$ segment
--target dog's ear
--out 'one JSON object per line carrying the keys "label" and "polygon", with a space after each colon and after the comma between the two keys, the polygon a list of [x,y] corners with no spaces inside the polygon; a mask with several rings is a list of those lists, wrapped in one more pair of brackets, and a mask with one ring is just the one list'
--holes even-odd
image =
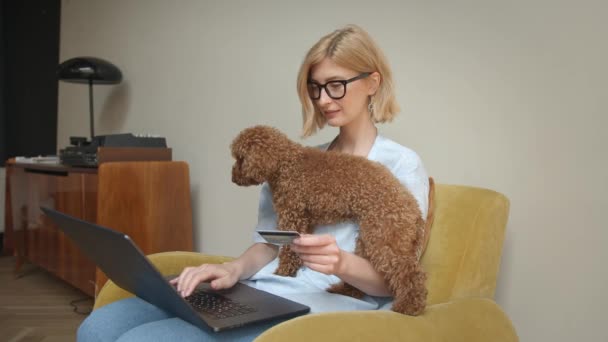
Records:
{"label": "dog's ear", "polygon": [[283,146],[290,143],[289,139],[276,129],[265,126],[257,126],[244,130],[236,137],[231,146],[232,154],[236,161],[233,170],[233,181],[238,184],[243,185],[248,185],[259,184],[267,180],[278,169],[282,153],[280,153],[284,148]]}
{"label": "dog's ear", "polygon": [[261,173],[258,170],[252,169],[250,163],[246,162],[246,158],[238,156],[236,159],[232,169],[232,181],[237,184],[243,186],[257,185],[263,183],[266,177]]}
{"label": "dog's ear", "polygon": [[244,156],[242,166],[243,174],[247,175],[251,179],[259,183],[267,181],[269,177],[277,171],[279,163],[279,158],[277,154],[273,153],[273,149],[266,144],[260,143],[254,143],[248,147],[248,153]]}

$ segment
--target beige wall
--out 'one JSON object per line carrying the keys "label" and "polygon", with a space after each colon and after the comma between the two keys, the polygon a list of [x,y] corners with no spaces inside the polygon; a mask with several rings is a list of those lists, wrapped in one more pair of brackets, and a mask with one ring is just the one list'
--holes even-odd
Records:
{"label": "beige wall", "polygon": [[[256,222],[258,188],[239,188],[230,182],[231,160],[227,146],[240,129],[255,124],[271,124],[297,139],[300,127],[299,105],[295,91],[295,74],[306,49],[323,34],[346,23],[358,23],[367,29],[384,49],[393,67],[403,112],[395,123],[381,127],[381,133],[419,151],[430,173],[441,183],[468,184],[500,190],[512,200],[512,207],[496,299],[512,319],[523,341],[607,341],[605,322],[608,282],[606,270],[608,233],[603,215],[608,207],[606,173],[608,89],[607,3],[602,1],[458,1],[345,1],[184,1],[87,1],[63,0],[60,60],[84,54],[106,58],[121,67],[126,81],[120,86],[95,86],[96,126],[99,134],[126,132],[161,134],[166,137],[176,159],[190,163],[196,243],[201,252],[237,256],[248,244]],[[58,145],[65,146],[70,135],[87,135],[87,90],[85,86],[60,83]],[[304,143],[314,144],[326,141],[337,132],[328,129]]]}

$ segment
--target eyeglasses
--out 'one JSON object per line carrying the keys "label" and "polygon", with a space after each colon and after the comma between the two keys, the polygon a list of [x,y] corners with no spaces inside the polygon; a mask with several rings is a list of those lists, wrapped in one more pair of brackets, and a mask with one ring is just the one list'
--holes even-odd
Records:
{"label": "eyeglasses", "polygon": [[333,99],[339,99],[343,98],[346,94],[346,85],[357,80],[362,79],[367,77],[372,73],[366,72],[354,77],[347,80],[334,80],[321,84],[311,80],[308,81],[308,90],[310,98],[314,100],[318,100],[321,96],[321,90],[325,89],[326,94]]}

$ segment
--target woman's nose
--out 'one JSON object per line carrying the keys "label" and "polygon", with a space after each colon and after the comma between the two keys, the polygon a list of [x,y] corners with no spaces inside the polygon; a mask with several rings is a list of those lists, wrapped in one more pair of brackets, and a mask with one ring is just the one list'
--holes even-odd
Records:
{"label": "woman's nose", "polygon": [[320,97],[318,100],[318,101],[320,105],[327,104],[333,101],[333,100],[327,93],[326,89],[321,89],[320,96]]}

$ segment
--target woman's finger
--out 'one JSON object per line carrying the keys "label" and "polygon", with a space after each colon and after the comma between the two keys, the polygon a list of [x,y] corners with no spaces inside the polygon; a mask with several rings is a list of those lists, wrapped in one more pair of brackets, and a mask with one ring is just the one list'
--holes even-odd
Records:
{"label": "woman's finger", "polygon": [[203,264],[203,265],[196,267],[188,267],[184,268],[184,269],[180,275],[179,278],[177,285],[177,291],[183,296],[184,291],[188,285],[191,281],[192,277],[196,274],[203,271],[207,268],[208,264]]}
{"label": "woman's finger", "polygon": [[293,245],[306,246],[321,246],[331,244],[335,244],[336,241],[334,236],[326,234],[321,235],[303,235],[293,241]]}
{"label": "woman's finger", "polygon": [[183,288],[183,285],[188,277],[193,268],[194,267],[187,267],[183,269],[178,278],[177,285],[177,290],[180,294]]}
{"label": "woman's finger", "polygon": [[191,295],[194,290],[200,283],[209,281],[219,277],[218,276],[217,269],[212,267],[203,269],[197,273],[192,276],[185,285],[183,292],[184,297]]}
{"label": "woman's finger", "polygon": [[334,264],[338,261],[338,257],[334,255],[321,255],[307,254],[303,254],[299,256],[302,260],[302,261],[316,264],[325,265],[330,265]]}
{"label": "woman's finger", "polygon": [[234,278],[232,273],[222,265],[213,265],[205,270],[205,272],[201,272],[194,280],[193,286],[190,290],[190,294],[201,282],[209,282],[212,288],[217,290],[232,287],[236,281],[236,278]]}
{"label": "woman's finger", "polygon": [[335,244],[329,244],[331,245],[315,246],[310,246],[292,245],[291,249],[296,253],[300,254],[327,254],[325,255],[333,254],[337,254],[339,251],[339,247]]}

